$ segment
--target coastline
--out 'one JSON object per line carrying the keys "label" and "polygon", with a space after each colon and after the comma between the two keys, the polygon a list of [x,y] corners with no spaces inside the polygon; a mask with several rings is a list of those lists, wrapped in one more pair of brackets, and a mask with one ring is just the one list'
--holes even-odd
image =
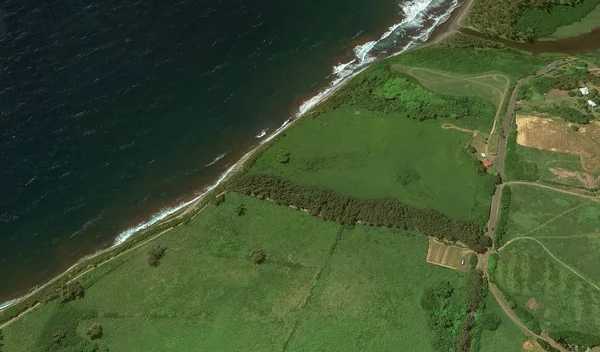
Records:
{"label": "coastline", "polygon": [[[351,73],[335,79],[325,88],[320,90],[311,98],[303,102],[295,113],[286,119],[278,128],[261,140],[237,161],[223,172],[214,183],[205,187],[201,194],[194,196],[191,200],[185,201],[173,207],[164,209],[147,220],[127,229],[116,236],[112,245],[81,258],[68,268],[41,285],[33,288],[24,295],[0,304],[0,313],[4,311],[18,303],[24,301],[33,296],[72,273],[76,269],[80,269],[87,262],[105,255],[109,255],[114,251],[118,252],[125,244],[137,245],[132,242],[142,234],[151,232],[168,223],[192,212],[196,209],[192,218],[204,208],[197,209],[210,195],[232,177],[238,174],[246,164],[260,149],[265,147],[277,137],[304,117],[309,115],[313,109],[324,102],[337,91],[342,88],[352,79],[378,61],[401,54],[407,51],[422,46],[434,44],[451,34],[455,23],[461,20],[472,0],[465,0],[461,2],[457,0],[456,5],[448,9],[446,15],[442,17],[424,33],[425,39],[417,44],[423,37],[412,38],[411,42],[398,51],[382,57],[368,57],[369,50],[375,45],[370,42],[355,47],[355,51],[360,61]],[[404,20],[391,26],[376,42],[386,39]],[[356,60],[346,63],[342,63],[334,67],[334,75],[343,71]],[[365,47],[369,49],[365,52],[356,52]],[[437,30],[442,26],[444,30]],[[124,248],[128,250],[132,248]]]}

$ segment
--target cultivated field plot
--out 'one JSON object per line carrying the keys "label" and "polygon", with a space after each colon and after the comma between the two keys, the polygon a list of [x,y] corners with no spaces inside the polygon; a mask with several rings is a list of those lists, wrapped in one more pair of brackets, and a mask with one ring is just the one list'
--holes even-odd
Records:
{"label": "cultivated field plot", "polygon": [[[566,264],[556,259],[538,243],[534,240],[523,239],[514,242],[499,252],[499,263],[496,272],[496,280],[506,297],[530,313],[539,321],[542,329],[550,332],[564,330],[568,330],[597,335],[600,330],[600,290],[589,282],[587,278]],[[580,250],[585,251],[585,247]]]}
{"label": "cultivated field plot", "polygon": [[[598,183],[598,179],[593,179],[592,175],[600,171],[600,132],[600,124],[595,122],[580,128],[579,131],[574,131],[569,124],[556,119],[542,118],[534,116],[529,116],[517,115],[517,143],[523,146],[557,152],[579,155],[581,160],[581,166],[593,183],[588,187],[595,187]],[[563,170],[557,168],[553,170],[560,178],[562,170],[566,178],[573,177],[578,173]],[[586,175],[580,175],[585,178]]]}
{"label": "cultivated field plot", "polygon": [[469,270],[469,261],[470,255],[475,253],[472,250],[461,248],[443,243],[433,238],[430,238],[426,261],[429,263],[461,271],[468,272]]}

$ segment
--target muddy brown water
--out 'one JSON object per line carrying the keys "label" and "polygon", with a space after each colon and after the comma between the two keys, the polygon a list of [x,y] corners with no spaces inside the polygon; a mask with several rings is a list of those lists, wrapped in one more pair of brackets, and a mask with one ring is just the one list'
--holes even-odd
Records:
{"label": "muddy brown water", "polygon": [[523,43],[513,42],[509,40],[498,38],[493,38],[484,34],[468,28],[461,28],[460,31],[465,34],[476,37],[495,41],[503,44],[508,47],[530,52],[536,55],[543,53],[564,53],[572,55],[594,53],[600,50],[600,27],[586,34],[564,39],[552,41],[542,41],[531,43]]}

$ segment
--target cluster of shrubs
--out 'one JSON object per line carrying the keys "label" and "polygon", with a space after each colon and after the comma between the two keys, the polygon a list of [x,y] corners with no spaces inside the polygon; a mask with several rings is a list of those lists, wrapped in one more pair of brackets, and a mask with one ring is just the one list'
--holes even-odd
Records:
{"label": "cluster of shrubs", "polygon": [[[422,86],[412,77],[397,71],[393,71],[386,63],[378,63],[352,80],[327,102],[327,106],[335,108],[343,104],[374,112],[391,113],[418,120],[424,120],[442,118],[453,118],[474,117],[485,118],[493,115],[495,108],[491,102],[479,97],[464,97],[448,96],[435,93]],[[283,154],[281,163],[287,159]]]}
{"label": "cluster of shrubs", "polygon": [[424,234],[451,241],[461,241],[476,251],[482,253],[491,245],[491,239],[483,234],[483,230],[480,226],[472,222],[454,220],[435,210],[410,207],[390,198],[374,199],[359,198],[345,195],[326,189],[309,187],[296,184],[291,181],[264,174],[245,175],[231,184],[232,190],[242,194],[251,195],[264,199],[269,199],[280,205],[293,206],[306,210],[311,214],[328,220],[350,225],[360,223],[369,225],[417,231]]}
{"label": "cluster of shrubs", "polygon": [[575,351],[586,350],[593,347],[600,346],[600,336],[575,331],[563,330],[561,331],[549,332],[549,336],[562,345],[567,347],[571,350]]}
{"label": "cluster of shrubs", "polygon": [[158,245],[151,247],[148,252],[147,260],[149,265],[153,267],[157,267],[160,263],[160,261],[164,256],[166,249],[165,247]]}

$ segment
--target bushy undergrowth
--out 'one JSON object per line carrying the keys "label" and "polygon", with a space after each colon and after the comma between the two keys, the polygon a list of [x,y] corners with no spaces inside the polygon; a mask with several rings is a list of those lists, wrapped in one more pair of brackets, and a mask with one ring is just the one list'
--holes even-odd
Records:
{"label": "bushy undergrowth", "polygon": [[549,332],[549,335],[555,340],[562,345],[570,347],[571,350],[580,351],[586,350],[593,347],[600,346],[600,336],[575,331],[563,330],[559,331]]}
{"label": "bushy undergrowth", "polygon": [[344,195],[327,189],[302,186],[291,181],[264,174],[254,174],[243,177],[231,186],[232,190],[242,194],[251,195],[272,200],[279,204],[296,207],[307,210],[313,215],[344,224],[355,224],[359,222],[365,224],[409,230],[414,230],[427,235],[452,241],[461,241],[477,252],[484,252],[491,244],[491,239],[484,235],[482,228],[478,225],[472,222],[454,220],[435,210],[411,207],[403,204],[394,199],[370,199],[360,198]]}

